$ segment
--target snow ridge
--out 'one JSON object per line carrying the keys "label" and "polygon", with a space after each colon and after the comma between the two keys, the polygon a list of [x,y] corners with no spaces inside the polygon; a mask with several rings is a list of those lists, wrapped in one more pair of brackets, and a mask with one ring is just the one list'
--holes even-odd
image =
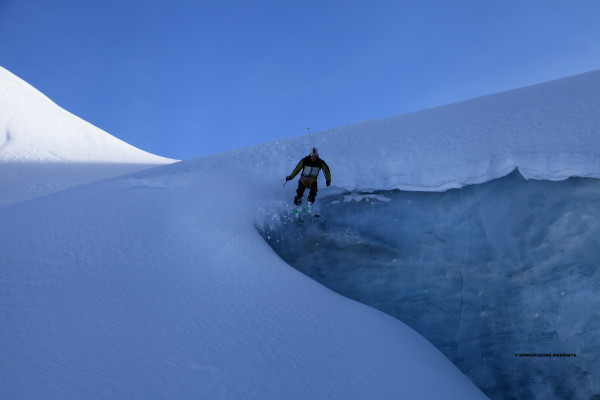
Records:
{"label": "snow ridge", "polygon": [[[517,168],[526,179],[564,180],[572,176],[600,178],[600,70],[572,77],[413,113],[375,121],[367,121],[311,134],[322,156],[332,168],[332,184],[338,190],[380,190],[441,191],[489,181],[507,175]],[[187,160],[188,168],[227,170],[236,174],[246,170],[259,170],[266,180],[280,181],[287,175],[300,158],[309,152],[312,141],[305,135],[193,160]]]}

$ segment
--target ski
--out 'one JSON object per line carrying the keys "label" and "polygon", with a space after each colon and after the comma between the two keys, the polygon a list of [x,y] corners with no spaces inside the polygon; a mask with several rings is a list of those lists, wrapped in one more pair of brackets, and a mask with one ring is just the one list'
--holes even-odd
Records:
{"label": "ski", "polygon": [[295,218],[298,222],[304,222],[304,220],[302,218],[302,213],[300,209],[296,208],[295,207],[292,211],[293,214]]}
{"label": "ski", "polygon": [[292,213],[297,221],[300,222],[304,222],[304,218],[302,217],[308,216],[312,216],[315,218],[320,218],[320,215],[317,213],[313,213],[311,209],[311,206],[307,205],[303,206],[305,207],[295,207],[292,211]]}

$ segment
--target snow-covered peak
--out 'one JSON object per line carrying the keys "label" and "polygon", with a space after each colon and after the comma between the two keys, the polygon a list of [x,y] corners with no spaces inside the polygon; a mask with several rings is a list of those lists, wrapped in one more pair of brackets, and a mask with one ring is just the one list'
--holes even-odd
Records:
{"label": "snow-covered peak", "polygon": [[61,108],[33,87],[5,69],[0,66],[0,162],[37,163],[108,163],[131,164],[165,164],[175,161],[151,154],[134,147],[118,139]]}
{"label": "snow-covered peak", "polygon": [[0,186],[3,190],[3,194],[0,198],[0,207],[20,202],[80,185],[174,162],[173,160],[148,153],[126,143],[61,108],[33,87],[0,66]]}

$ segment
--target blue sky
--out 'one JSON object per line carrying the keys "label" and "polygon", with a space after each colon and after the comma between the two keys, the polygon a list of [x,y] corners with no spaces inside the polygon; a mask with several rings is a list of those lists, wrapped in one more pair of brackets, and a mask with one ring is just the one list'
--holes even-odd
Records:
{"label": "blue sky", "polygon": [[0,65],[33,85],[62,107],[138,148],[167,157],[187,159],[303,134],[309,126],[312,132],[365,120],[388,117],[572,75],[600,68],[600,0],[399,0],[395,1],[263,0],[50,0],[0,0]]}

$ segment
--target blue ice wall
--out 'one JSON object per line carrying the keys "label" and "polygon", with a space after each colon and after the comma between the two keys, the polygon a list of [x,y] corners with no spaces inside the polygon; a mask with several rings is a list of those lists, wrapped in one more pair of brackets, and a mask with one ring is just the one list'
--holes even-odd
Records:
{"label": "blue ice wall", "polygon": [[340,294],[377,308],[405,322],[434,344],[492,399],[526,398],[531,399],[566,398],[587,400],[600,392],[600,180],[576,178],[558,182],[525,180],[517,171],[501,179],[441,193],[409,192],[344,193],[317,199],[322,218],[299,223],[283,215],[278,223],[260,227],[260,231],[277,253],[289,264]]}

